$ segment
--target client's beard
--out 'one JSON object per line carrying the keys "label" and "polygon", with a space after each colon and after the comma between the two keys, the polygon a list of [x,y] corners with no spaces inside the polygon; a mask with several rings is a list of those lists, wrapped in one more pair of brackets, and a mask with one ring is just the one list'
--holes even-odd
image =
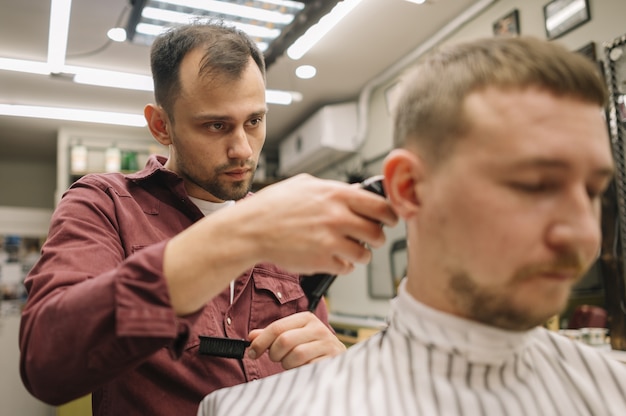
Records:
{"label": "client's beard", "polygon": [[[456,308],[465,316],[473,320],[492,326],[509,330],[527,330],[542,324],[554,314],[544,315],[534,311],[517,307],[506,293],[502,287],[495,290],[485,286],[479,286],[473,278],[466,272],[457,272],[452,275],[448,288],[451,299]],[[555,261],[549,264],[531,265],[518,270],[510,281],[509,290],[515,290],[516,283],[524,281],[538,274],[557,272],[564,270],[576,270],[576,281],[580,280],[586,269],[581,256],[575,253],[569,253],[561,256]],[[566,305],[558,305],[561,310]]]}

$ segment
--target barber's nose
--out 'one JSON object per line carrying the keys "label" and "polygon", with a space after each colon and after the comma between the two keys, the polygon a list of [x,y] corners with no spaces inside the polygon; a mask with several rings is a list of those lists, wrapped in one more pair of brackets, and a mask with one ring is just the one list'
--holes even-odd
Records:
{"label": "barber's nose", "polygon": [[248,137],[244,128],[240,127],[235,129],[230,139],[227,152],[227,156],[231,159],[247,159],[251,157],[253,152],[252,151]]}
{"label": "barber's nose", "polygon": [[590,198],[584,186],[569,193],[558,203],[552,224],[548,230],[547,240],[549,245],[558,250],[564,249],[576,251],[590,258],[596,254],[600,246],[601,240],[600,207],[600,202],[598,198]]}

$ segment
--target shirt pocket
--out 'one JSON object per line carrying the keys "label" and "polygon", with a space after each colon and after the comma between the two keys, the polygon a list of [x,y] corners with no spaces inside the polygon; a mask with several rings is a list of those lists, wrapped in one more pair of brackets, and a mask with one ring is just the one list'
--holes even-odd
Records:
{"label": "shirt pocket", "polygon": [[252,274],[253,285],[250,320],[250,329],[256,329],[265,327],[276,320],[293,314],[298,312],[307,310],[308,302],[303,290],[300,285],[300,276],[297,274],[291,274],[275,268],[259,267],[255,267]]}
{"label": "shirt pocket", "polygon": [[223,317],[224,313],[215,302],[209,302],[195,318],[190,320],[189,337],[185,345],[185,350],[189,350],[192,349],[197,350],[199,346],[200,340],[199,336],[222,337],[226,336],[222,328],[223,324]]}

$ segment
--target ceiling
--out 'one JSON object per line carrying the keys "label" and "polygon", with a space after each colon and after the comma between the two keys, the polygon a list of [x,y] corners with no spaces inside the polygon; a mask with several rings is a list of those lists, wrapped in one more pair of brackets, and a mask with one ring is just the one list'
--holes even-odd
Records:
{"label": "ceiling", "polygon": [[[480,0],[431,0],[421,6],[403,0],[364,0],[300,60],[294,61],[284,55],[276,59],[267,70],[267,88],[296,91],[302,94],[304,100],[289,106],[269,105],[266,149],[275,149],[280,140],[323,105],[358,99],[359,93],[366,84],[420,45],[460,14]],[[130,0],[73,0],[68,39],[66,64],[149,75],[149,47],[128,43],[107,43],[106,31],[115,26]],[[0,70],[0,103],[6,103],[105,110],[141,114],[145,104],[153,100],[152,93],[75,84],[65,79]],[[0,0],[0,57],[46,62],[47,50],[50,4],[49,0]],[[93,125],[68,122],[4,116],[0,116],[0,160],[22,160],[54,163],[56,156],[56,133],[61,126],[88,128]],[[307,63],[318,68],[317,77],[307,80],[298,79],[294,74],[295,67]],[[112,128],[112,131],[126,131],[131,128]],[[120,26],[125,26],[127,12]]]}

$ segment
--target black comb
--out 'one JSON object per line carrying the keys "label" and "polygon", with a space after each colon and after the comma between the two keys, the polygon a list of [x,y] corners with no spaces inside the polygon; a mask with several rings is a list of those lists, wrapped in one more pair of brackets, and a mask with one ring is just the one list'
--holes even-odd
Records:
{"label": "black comb", "polygon": [[[308,311],[312,312],[316,309],[323,295],[334,281],[337,276],[335,275],[321,273],[308,276],[303,276],[300,280],[300,284],[309,301]],[[385,197],[385,193],[383,185],[383,175],[379,175],[368,178],[361,183],[362,188],[375,193],[381,196]]]}
{"label": "black comb", "polygon": [[204,336],[199,336],[200,341],[199,350],[200,354],[226,358],[230,358],[243,359],[245,350],[252,342],[242,339],[238,339]]}

